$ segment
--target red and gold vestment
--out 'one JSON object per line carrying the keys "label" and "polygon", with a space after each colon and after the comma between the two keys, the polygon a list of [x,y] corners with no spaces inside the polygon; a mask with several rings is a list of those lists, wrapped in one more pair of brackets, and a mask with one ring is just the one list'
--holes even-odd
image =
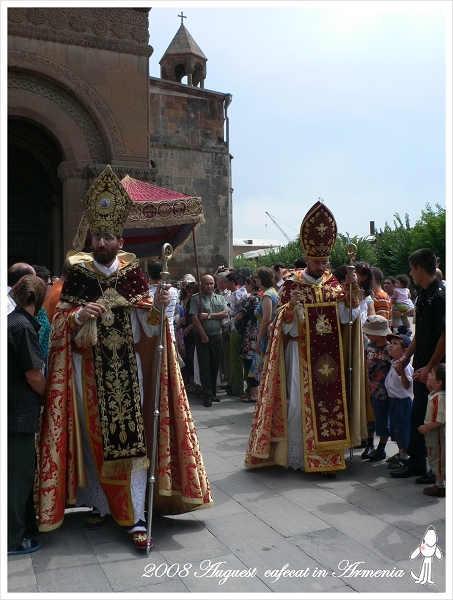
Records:
{"label": "red and gold vestment", "polygon": [[[259,398],[255,410],[245,462],[245,467],[257,467],[276,464],[288,467],[288,400],[287,377],[298,377],[300,385],[301,421],[304,471],[310,472],[334,471],[345,468],[344,449],[359,444],[362,435],[366,436],[366,414],[362,397],[357,395],[366,392],[366,371],[363,359],[363,344],[360,324],[354,323],[354,343],[362,344],[354,354],[357,363],[354,370],[354,392],[352,405],[348,405],[347,372],[348,325],[341,324],[338,306],[342,301],[349,307],[349,297],[335,277],[327,271],[317,283],[310,282],[300,272],[285,281],[281,295],[277,316],[270,328],[270,336],[259,393]],[[298,363],[299,372],[290,374],[285,367],[285,353],[289,344],[297,343]],[[301,304],[295,307],[290,303],[291,290],[296,288],[301,292]],[[297,335],[285,333],[285,326],[293,323],[297,318]],[[358,298],[353,297],[353,307],[358,307]]]}
{"label": "red and gold vestment", "polygon": [[[39,444],[38,497],[40,531],[51,531],[63,523],[65,506],[76,506],[78,488],[87,485],[76,402],[73,366],[73,353],[82,354],[83,406],[89,439],[100,483],[107,498],[111,514],[120,525],[134,525],[134,517],[130,487],[131,472],[148,466],[153,442],[153,420],[158,337],[145,335],[142,327],[139,341],[134,342],[131,326],[131,311],[146,311],[147,321],[156,325],[159,321],[159,312],[153,309],[146,281],[134,255],[119,253],[120,264],[118,273],[108,279],[95,269],[91,254],[71,257],[72,270],[65,282],[53,322],[49,352],[47,389]],[[154,487],[153,510],[161,514],[176,514],[213,505],[210,488],[168,324],[165,318],[160,386],[160,407],[157,449],[156,480]],[[88,325],[93,330],[86,335],[83,342],[77,342],[77,336],[81,329],[75,321],[75,312],[90,301],[102,301],[108,289],[111,293],[112,324],[103,325],[99,319]],[[140,356],[143,399],[137,382],[138,369],[135,353]]]}

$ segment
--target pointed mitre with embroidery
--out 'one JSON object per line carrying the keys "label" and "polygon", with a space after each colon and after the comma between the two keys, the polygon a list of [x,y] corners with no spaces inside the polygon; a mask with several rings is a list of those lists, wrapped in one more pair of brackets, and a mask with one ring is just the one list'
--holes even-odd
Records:
{"label": "pointed mitre with embroidery", "polygon": [[310,209],[305,216],[301,225],[300,234],[301,244],[306,258],[318,260],[328,260],[332,251],[337,235],[337,227],[335,219],[330,210],[322,203],[317,201]]}
{"label": "pointed mitre with embroidery", "polygon": [[104,171],[98,176],[88,191],[84,199],[85,215],[88,221],[91,234],[98,233],[110,233],[115,235],[121,237],[125,223],[129,215],[132,204],[132,200],[118,178],[108,164]]}

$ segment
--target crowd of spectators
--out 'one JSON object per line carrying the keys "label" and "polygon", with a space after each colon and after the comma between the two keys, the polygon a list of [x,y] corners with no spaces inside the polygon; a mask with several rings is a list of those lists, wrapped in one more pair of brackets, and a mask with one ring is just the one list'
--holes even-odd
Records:
{"label": "crowd of spectators", "polygon": [[[385,446],[390,436],[397,441],[399,453],[387,459],[392,477],[419,476],[416,483],[434,483],[434,487],[423,489],[426,495],[445,497],[444,446],[435,447],[441,469],[427,473],[423,465],[426,457],[424,433],[436,428],[442,433],[445,421],[444,409],[430,403],[427,411],[428,393],[442,400],[445,388],[443,334],[439,343],[421,321],[419,325],[428,341],[424,346],[412,340],[414,324],[407,318],[423,312],[439,330],[442,310],[434,311],[431,305],[434,295],[444,298],[446,283],[439,268],[434,272],[432,251],[424,250],[412,254],[409,260],[413,282],[419,286],[419,298],[413,297],[407,275],[385,276],[380,269],[362,261],[337,267],[332,273],[344,287],[349,269],[354,268],[359,288],[360,312],[374,420],[367,423],[368,439],[362,440],[363,458],[372,462],[386,459]],[[187,273],[180,281],[171,281],[167,315],[187,394],[201,398],[207,409],[220,400],[216,393],[219,387],[246,404],[259,401],[259,387],[270,328],[275,318],[286,279],[298,279],[307,263],[301,257],[288,267],[279,262],[269,267],[231,269],[221,265],[214,274]],[[18,263],[8,268],[7,308],[8,316],[8,391],[9,449],[11,456],[23,457],[23,468],[31,473],[34,469],[34,438],[38,425],[37,420],[44,392],[49,336],[55,309],[69,266],[65,260],[60,276],[55,278],[45,266]],[[9,554],[33,553],[41,545],[27,536],[33,532],[34,520],[30,515],[32,480],[31,474],[22,486],[11,474],[15,469],[8,462],[8,520]],[[146,266],[151,296],[162,281],[162,262],[154,260]],[[34,408],[33,418],[26,423],[21,417],[22,405],[16,403],[19,392],[24,411],[28,410],[27,402]],[[375,436],[379,437],[378,448],[374,447]],[[408,362],[415,355],[413,368]]]}

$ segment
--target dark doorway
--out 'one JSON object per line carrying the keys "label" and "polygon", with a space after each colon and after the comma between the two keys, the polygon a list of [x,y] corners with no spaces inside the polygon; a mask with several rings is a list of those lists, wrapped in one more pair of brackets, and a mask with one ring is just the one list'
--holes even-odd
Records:
{"label": "dark doorway", "polygon": [[45,265],[54,274],[59,274],[59,265],[53,265],[53,246],[62,236],[62,222],[55,223],[55,214],[61,215],[62,191],[61,182],[57,175],[57,168],[64,158],[57,142],[50,133],[35,122],[9,116],[8,123],[8,266],[16,262]]}

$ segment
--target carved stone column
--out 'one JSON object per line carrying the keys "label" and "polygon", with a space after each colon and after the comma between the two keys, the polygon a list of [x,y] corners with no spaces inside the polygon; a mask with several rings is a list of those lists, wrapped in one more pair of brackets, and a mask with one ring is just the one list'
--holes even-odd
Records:
{"label": "carved stone column", "polygon": [[84,209],[83,200],[88,189],[89,185],[87,170],[87,163],[83,163],[75,161],[63,161],[58,167],[57,173],[63,185],[62,217],[63,235],[63,254],[65,255],[72,247],[72,242],[78,228]]}
{"label": "carved stone column", "polygon": [[185,66],[185,73],[187,77],[187,85],[192,86],[193,86],[193,76],[195,69],[195,62],[193,58],[192,57],[188,57],[184,62]]}
{"label": "carved stone column", "polygon": [[61,196],[55,195],[51,199],[51,241],[52,255],[51,274],[60,276],[61,269],[65,256],[62,247],[62,200]]}

